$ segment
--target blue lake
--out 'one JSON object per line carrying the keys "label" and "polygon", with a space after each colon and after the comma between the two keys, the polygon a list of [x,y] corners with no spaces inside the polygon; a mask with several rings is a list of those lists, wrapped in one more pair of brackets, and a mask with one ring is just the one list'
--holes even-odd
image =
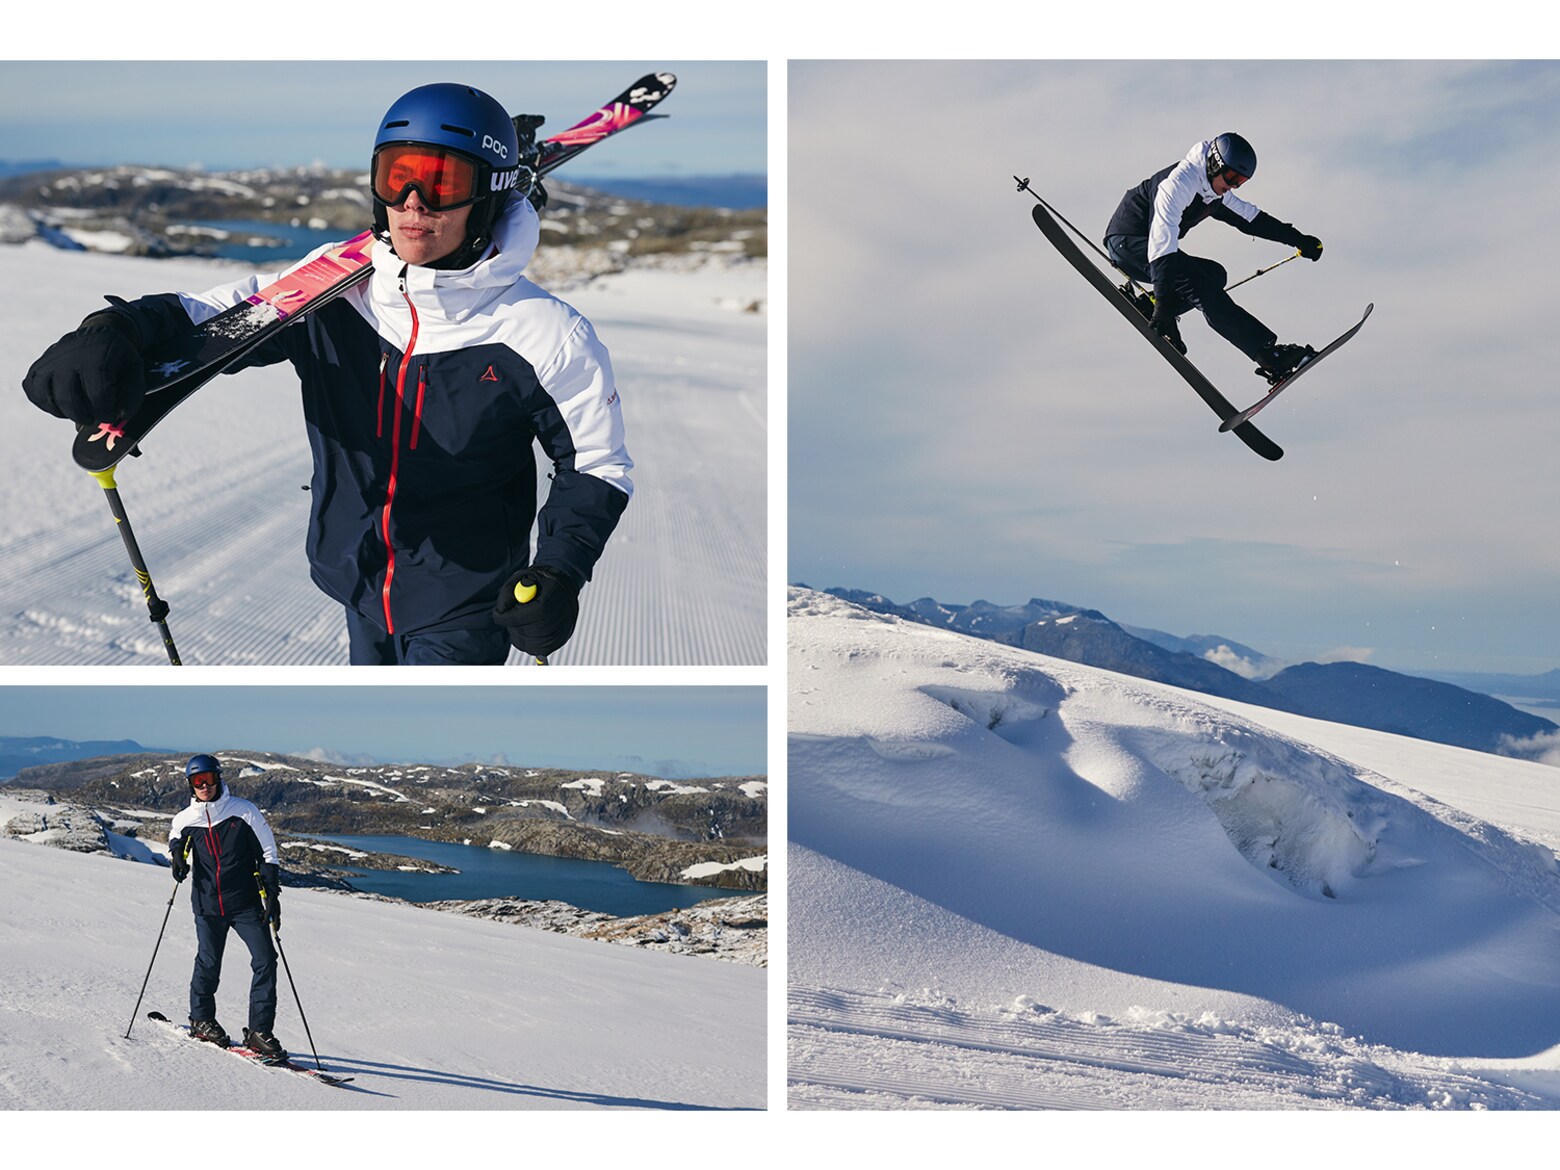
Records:
{"label": "blue lake", "polygon": [[317,836],[312,838],[370,852],[384,852],[431,861],[460,871],[453,874],[408,873],[400,871],[343,869],[355,889],[417,902],[506,897],[534,900],[554,900],[620,917],[654,913],[690,906],[701,901],[750,893],[746,891],[637,881],[621,868],[605,863],[395,836]]}
{"label": "blue lake", "polygon": [[[350,238],[355,232],[338,229],[316,229],[266,221],[193,221],[196,225],[234,233],[232,238],[212,244],[217,256],[253,264],[280,267],[301,259],[317,246]],[[251,244],[253,236],[276,240],[275,244]],[[365,221],[362,230],[370,225]]]}

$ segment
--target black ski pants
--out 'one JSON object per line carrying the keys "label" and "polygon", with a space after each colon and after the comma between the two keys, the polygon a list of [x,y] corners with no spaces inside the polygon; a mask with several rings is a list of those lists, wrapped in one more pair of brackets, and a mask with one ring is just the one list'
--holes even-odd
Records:
{"label": "black ski pants", "polygon": [[250,951],[252,973],[247,1026],[254,1031],[273,1032],[277,1006],[277,953],[272,942],[264,910],[260,906],[226,915],[194,915],[198,947],[190,989],[190,1019],[195,1020],[216,1020],[215,1000],[227,935],[230,929],[239,935]]}
{"label": "black ski pants", "polygon": [[[1226,268],[1214,261],[1183,253],[1178,277],[1168,290],[1156,287],[1156,296],[1172,295],[1177,315],[1189,308],[1200,309],[1211,328],[1257,364],[1263,364],[1264,352],[1274,345],[1278,335],[1234,301],[1224,289],[1228,279]],[[1151,282],[1146,237],[1112,236],[1105,241],[1107,252],[1115,265],[1128,276],[1140,282]]]}

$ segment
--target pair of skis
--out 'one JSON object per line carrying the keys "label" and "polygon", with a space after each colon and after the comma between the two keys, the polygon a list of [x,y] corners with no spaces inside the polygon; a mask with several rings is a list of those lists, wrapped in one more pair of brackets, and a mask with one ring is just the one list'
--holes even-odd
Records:
{"label": "pair of skis", "polygon": [[1313,355],[1254,404],[1244,410],[1238,409],[1188,359],[1153,329],[1149,321],[1097,263],[1081,249],[1052,208],[1030,186],[1028,180],[1015,177],[1019,191],[1027,191],[1038,201],[1031,214],[1039,230],[1064,258],[1117,308],[1220,418],[1220,432],[1232,432],[1260,457],[1274,462],[1283,456],[1282,449],[1249,421],[1306,372],[1350,340],[1358,332],[1375,307],[1368,304],[1359,322]]}
{"label": "pair of skis", "polygon": [[[335,1074],[323,1069],[311,1068],[294,1062],[289,1058],[280,1058],[269,1057],[242,1045],[231,1045],[220,1050],[255,1063],[287,1071],[330,1086],[340,1086],[352,1081],[354,1077]],[[191,1034],[188,1025],[175,1023],[158,1011],[148,1012],[148,1018],[159,1023],[194,1043],[201,1043],[213,1048],[217,1047],[195,1037]]]}

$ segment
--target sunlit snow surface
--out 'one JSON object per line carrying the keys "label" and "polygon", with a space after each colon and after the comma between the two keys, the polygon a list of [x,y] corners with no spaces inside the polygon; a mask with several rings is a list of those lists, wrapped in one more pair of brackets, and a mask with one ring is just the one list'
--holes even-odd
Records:
{"label": "sunlit snow surface", "polygon": [[[1550,1108],[1560,1101],[1560,919],[1553,808],[1492,823],[1457,805],[1460,792],[1478,792],[1484,809],[1531,807],[1553,768],[1310,721],[1274,732],[1249,708],[872,614],[826,595],[793,589],[790,606],[789,1100],[798,1107],[1336,1108]],[[1394,742],[1416,766],[1392,767]],[[1435,794],[1414,787],[1422,765]],[[1350,756],[1363,743],[1371,768]]]}
{"label": "sunlit snow surface", "polygon": [[[0,922],[0,1110],[156,1110],[186,1108],[285,1110],[494,1110],[763,1108],[765,1095],[765,970],[706,958],[660,954],[410,906],[305,889],[284,891],[282,941],[308,1024],[308,1033],[284,975],[275,1032],[300,1061],[311,1064],[309,1032],[326,1066],[356,1080],[339,1090],[234,1058],[183,1039],[132,1013],[165,912],[169,918],[141,1009],[185,1019],[195,945],[187,884],[175,891],[168,869],[0,838],[0,885],[7,903]],[[235,1036],[245,1023],[249,971],[244,946],[232,939],[217,997],[218,1019]]]}
{"label": "sunlit snow surface", "polygon": [[[762,664],[766,656],[766,314],[740,310],[767,297],[764,265],[714,265],[698,271],[631,270],[560,293],[592,320],[614,359],[637,492],[584,593],[577,633],[552,660],[559,664]],[[168,623],[187,664],[345,664],[346,638],[342,611],[311,583],[304,554],[310,462],[295,374],[284,364],[216,379],[166,419],[118,470],[118,485],[157,589],[173,609]],[[74,665],[167,662],[100,488],[70,460],[71,426],[30,406],[19,387],[33,360],[111,294],[130,297],[171,289],[205,289],[245,271],[223,263],[153,260],[60,251],[32,242],[0,248],[0,475],[6,504],[0,520],[0,663]]]}

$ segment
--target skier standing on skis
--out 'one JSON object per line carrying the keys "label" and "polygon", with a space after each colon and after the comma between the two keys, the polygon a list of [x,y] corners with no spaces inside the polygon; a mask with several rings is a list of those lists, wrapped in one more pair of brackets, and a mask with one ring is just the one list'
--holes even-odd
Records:
{"label": "skier standing on skis", "polygon": [[[530,195],[535,181],[509,116],[495,98],[465,85],[435,83],[403,94],[381,120],[370,161],[375,233],[372,276],[229,368],[291,362],[299,374],[314,466],[307,551],[315,584],[345,607],[353,664],[502,664],[513,646],[536,657],[554,653],[575,631],[579,596],[632,493],[620,404],[609,357],[588,320],[523,276],[541,233]],[[94,313],[35,362],[23,384],[33,403],[82,424],[127,417],[144,397],[143,354],[248,297],[281,274],[264,274],[206,291],[148,296]],[[538,512],[534,441],[552,462],[551,488]],[[533,556],[528,538],[534,520],[540,531]]]}
{"label": "skier standing on skis", "polygon": [[1240,232],[1295,247],[1301,256],[1316,262],[1322,255],[1322,243],[1233,194],[1254,175],[1257,161],[1253,148],[1240,134],[1224,133],[1212,140],[1195,143],[1181,161],[1164,168],[1126,192],[1107,226],[1104,244],[1115,266],[1134,280],[1153,283],[1154,291],[1151,319],[1154,329],[1184,355],[1187,351],[1178,328],[1178,316],[1190,308],[1199,308],[1213,329],[1258,364],[1257,373],[1275,385],[1315,354],[1309,345],[1279,344],[1276,334],[1224,292],[1228,272],[1218,263],[1180,251],[1179,240],[1193,227],[1210,216],[1237,228]]}
{"label": "skier standing on skis", "polygon": [[243,1032],[245,1046],[266,1057],[284,1058],[288,1055],[273,1034],[277,1003],[277,954],[269,930],[280,930],[279,859],[274,837],[261,811],[252,803],[228,792],[222,782],[220,762],[212,755],[200,754],[190,757],[185,769],[192,796],[189,806],[175,816],[170,830],[169,855],[176,883],[191,876],[197,952],[190,988],[190,1029],[193,1037],[227,1048],[232,1041],[216,1019],[215,1001],[228,930],[236,932],[250,951],[252,974],[247,1025]]}

